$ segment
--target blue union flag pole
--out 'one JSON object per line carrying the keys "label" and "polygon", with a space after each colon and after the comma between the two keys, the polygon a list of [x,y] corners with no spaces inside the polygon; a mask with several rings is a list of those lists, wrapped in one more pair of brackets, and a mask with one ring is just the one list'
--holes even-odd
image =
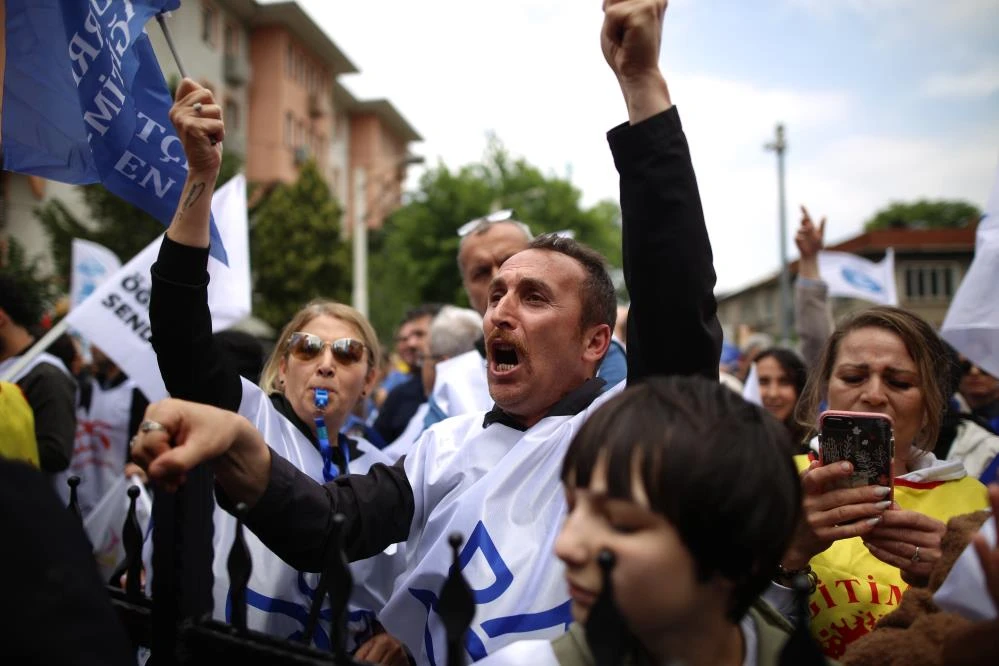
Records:
{"label": "blue union flag pole", "polygon": [[[174,215],[187,173],[187,162],[168,115],[172,100],[150,42],[143,29],[150,18],[179,7],[179,0],[7,0],[5,21],[6,47],[2,127],[4,169],[74,184],[102,183],[108,190],[150,214],[167,226]],[[211,254],[226,264],[227,255],[213,219],[211,229]]]}

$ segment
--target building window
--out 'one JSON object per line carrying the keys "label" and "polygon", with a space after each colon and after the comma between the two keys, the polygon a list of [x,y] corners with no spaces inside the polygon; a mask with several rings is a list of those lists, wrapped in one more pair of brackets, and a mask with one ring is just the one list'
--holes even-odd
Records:
{"label": "building window", "polygon": [[286,112],[284,128],[284,142],[286,147],[291,148],[294,146],[294,138],[293,134],[294,128],[294,122],[291,112]]}
{"label": "building window", "polygon": [[224,31],[224,47],[226,55],[233,56],[238,56],[240,52],[240,40],[239,29],[234,25],[230,23],[226,23]]}
{"label": "building window", "polygon": [[957,267],[954,263],[908,264],[905,269],[905,286],[907,299],[914,301],[945,300],[952,298],[957,285]]}
{"label": "building window", "polygon": [[240,128],[241,122],[241,116],[239,104],[232,97],[227,97],[225,101],[224,116],[227,129],[229,128],[237,130]]}
{"label": "building window", "polygon": [[216,42],[216,38],[218,15],[214,7],[210,4],[206,2],[202,6],[202,40],[210,46],[214,47]]}
{"label": "building window", "polygon": [[289,79],[293,77],[293,59],[294,49],[290,41],[287,43],[286,56],[286,60],[285,65],[286,75]]}

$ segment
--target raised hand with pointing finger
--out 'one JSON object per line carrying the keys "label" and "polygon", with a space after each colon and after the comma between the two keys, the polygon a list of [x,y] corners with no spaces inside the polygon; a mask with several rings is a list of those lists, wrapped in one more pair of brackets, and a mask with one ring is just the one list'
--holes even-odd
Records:
{"label": "raised hand with pointing finger", "polygon": [[826,218],[822,217],[818,225],[813,222],[807,209],[803,204],[801,208],[802,216],[799,228],[795,236],[795,242],[800,253],[799,274],[802,277],[815,280],[819,279],[819,273],[817,255],[824,247],[824,237]]}

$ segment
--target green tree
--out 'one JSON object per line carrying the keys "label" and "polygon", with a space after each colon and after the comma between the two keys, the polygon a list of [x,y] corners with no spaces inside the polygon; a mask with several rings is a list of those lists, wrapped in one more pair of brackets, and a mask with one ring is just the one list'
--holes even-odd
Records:
{"label": "green tree", "polygon": [[41,322],[44,313],[52,310],[60,291],[51,277],[43,277],[40,256],[29,257],[26,249],[15,237],[0,241],[0,273],[10,276],[17,284],[19,288],[28,292],[27,301],[38,309],[30,316],[34,321],[28,323],[36,324]]}
{"label": "green tree", "polygon": [[[49,237],[51,251],[57,275],[64,285],[68,285],[70,269],[72,239],[79,238],[106,246],[125,263],[164,231],[164,226],[152,216],[113,194],[99,183],[80,187],[84,203],[89,213],[85,221],[78,219],[60,199],[53,199],[34,211]],[[229,152],[224,154],[217,184],[222,184],[238,172],[242,166],[243,160],[240,155]]]}
{"label": "green tree", "polygon": [[462,285],[456,261],[459,239],[456,232],[463,223],[497,209],[509,208],[537,234],[550,231],[573,230],[576,239],[600,251],[613,267],[621,264],[619,209],[616,203],[606,200],[590,208],[582,207],[580,191],[566,179],[543,173],[523,159],[514,159],[493,136],[482,162],[464,166],[454,171],[442,164],[428,170],[421,178],[419,187],[406,204],[391,215],[381,230],[373,233],[370,239],[370,267],[371,319],[383,340],[387,340],[406,308],[425,302],[468,304]]}
{"label": "green tree", "polygon": [[264,201],[255,207],[251,220],[250,241],[251,263],[255,277],[254,314],[279,330],[302,305],[313,298],[320,297],[349,302],[351,290],[351,264],[349,247],[341,235],[342,210],[313,161],[302,166],[298,179],[293,183],[276,185]]}
{"label": "green tree", "polygon": [[920,200],[911,203],[893,202],[887,207],[879,211],[864,224],[865,231],[897,228],[922,229],[963,228],[977,222],[981,214],[980,210],[973,205],[962,201],[939,201]]}

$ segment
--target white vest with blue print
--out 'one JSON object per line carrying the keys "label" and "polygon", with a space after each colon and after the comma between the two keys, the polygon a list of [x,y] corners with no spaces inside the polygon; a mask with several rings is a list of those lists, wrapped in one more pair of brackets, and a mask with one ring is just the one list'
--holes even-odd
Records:
{"label": "white vest with blue print", "polygon": [[442,665],[446,658],[444,629],[437,611],[438,596],[453,560],[447,537],[456,531],[464,537],[459,560],[461,571],[473,591],[477,611],[465,641],[469,660],[476,661],[514,641],[536,638],[551,639],[563,633],[571,622],[568,591],[562,563],[554,556],[554,543],[566,513],[560,473],[565,451],[587,417],[604,402],[621,391],[623,383],[599,396],[591,405],[576,415],[546,417],[525,432],[497,423],[483,429],[483,413],[454,417],[428,428],[406,459],[405,468],[413,490],[415,504],[414,523],[402,554],[406,562],[379,617],[388,632],[405,642],[419,664]]}
{"label": "white vest with blue print", "polygon": [[[316,573],[302,573],[292,568],[271,551],[248,529],[243,532],[252,560],[252,571],[247,590],[247,627],[284,638],[298,638],[304,631],[320,576]],[[272,450],[319,483],[323,483],[323,463],[320,453],[299,429],[276,409],[270,399],[259,387],[242,378],[242,398],[238,413],[248,419],[262,435]],[[231,621],[230,588],[227,567],[227,558],[235,535],[236,519],[216,505],[214,517],[214,618]],[[358,609],[353,603],[348,609],[348,650],[371,636],[372,611]],[[364,440],[358,440],[359,458],[350,461],[350,472],[365,473],[373,464],[388,461],[376,448]],[[330,649],[330,611],[327,597],[320,613],[320,621],[313,639],[319,649]],[[355,579],[364,580],[371,574],[372,563],[365,560],[350,565]]]}

